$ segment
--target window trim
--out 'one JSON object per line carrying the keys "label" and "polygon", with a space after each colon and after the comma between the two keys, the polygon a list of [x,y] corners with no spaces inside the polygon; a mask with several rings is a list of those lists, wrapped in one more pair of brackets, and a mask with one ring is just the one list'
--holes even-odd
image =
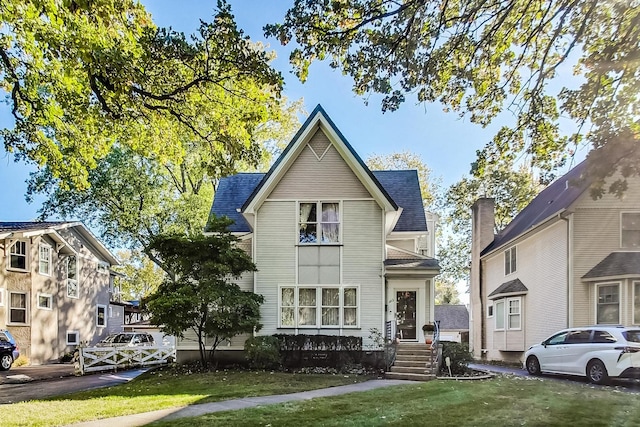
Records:
{"label": "window trim", "polygon": [[[633,280],[632,283],[632,325],[640,325],[640,280]],[[636,299],[639,299],[637,304],[638,308],[638,312],[636,317]],[[636,286],[638,287],[638,291],[636,293]]]}
{"label": "window trim", "polygon": [[[30,324],[29,319],[30,321],[29,312],[29,292],[23,291],[8,291],[7,314],[7,325],[20,325],[22,326]],[[11,296],[15,294],[25,295],[25,308],[20,307],[14,308],[11,303]],[[12,310],[25,310],[25,322],[15,322],[11,321],[11,314]]]}
{"label": "window trim", "polygon": [[[521,331],[523,328],[523,296],[515,296],[513,297],[506,297],[494,300],[493,302],[494,310],[494,331]],[[510,313],[511,306],[510,302],[518,300],[519,313]],[[510,316],[518,316],[519,319],[519,323],[518,327],[510,327]],[[502,320],[503,324],[502,327],[498,327],[498,322],[499,318],[498,313],[499,309],[499,305],[502,305],[502,314],[503,312]]]}
{"label": "window trim", "polygon": [[[517,250],[515,245],[508,249],[503,252],[504,256],[504,275],[507,276],[516,272],[517,272]],[[507,270],[507,256],[509,256],[509,270]]]}
{"label": "window trim", "polygon": [[[333,245],[341,245],[343,237],[342,232],[343,217],[342,215],[343,209],[341,200],[325,199],[327,200],[298,200],[296,204],[297,209],[296,218],[297,218],[296,225],[296,244],[305,246],[322,245],[328,246]],[[302,223],[300,213],[300,208],[301,204],[310,204],[313,203],[316,205],[316,242],[300,242],[300,228]],[[338,205],[338,222],[324,222],[321,220],[322,216],[322,204],[329,204],[330,203]],[[322,224],[335,224],[338,223],[338,240],[335,242],[322,242]]]}
{"label": "window trim", "polygon": [[[278,321],[277,325],[278,329],[360,329],[360,324],[361,308],[360,285],[305,285],[278,285]],[[339,325],[322,325],[322,307],[335,307],[333,306],[322,306],[322,289],[339,289]],[[315,306],[316,312],[316,322],[312,325],[299,325],[299,289],[315,289],[316,293],[316,302]],[[344,301],[344,293],[346,289],[356,289],[356,306],[345,306]],[[282,290],[287,288],[294,289],[293,306],[283,306],[282,299]],[[355,308],[356,312],[356,325],[345,325],[344,318],[344,308],[352,309]],[[282,325],[282,308],[293,308],[293,325]]]}
{"label": "window trim", "polygon": [[[66,288],[66,295],[68,298],[77,299],[80,297],[79,279],[78,279],[80,267],[79,269],[79,256],[75,255],[70,255],[66,257],[66,262],[65,260],[66,266],[65,265],[66,277],[65,282]],[[75,257],[75,271],[76,279],[69,279],[69,261],[71,257]],[[69,289],[70,281],[76,281],[76,296],[70,294]]]}
{"label": "window trim", "polygon": [[[38,292],[37,294],[36,301],[36,305],[38,309],[46,310],[48,311],[52,311],[53,309],[53,301],[52,294],[42,293]],[[45,307],[40,305],[40,298],[42,297],[47,298],[49,302],[49,307]]]}
{"label": "window trim", "polygon": [[5,299],[6,289],[4,288],[0,288],[0,307],[2,307],[6,305],[5,303]]}
{"label": "window trim", "polygon": [[[67,330],[65,336],[66,345],[79,345],[80,343],[80,334],[78,330]],[[71,334],[75,334],[76,338],[76,341],[74,342],[70,342],[69,339],[69,335]]]}
{"label": "window trim", "polygon": [[[103,304],[97,304],[96,307],[96,327],[99,328],[106,328],[107,326],[107,306]],[[99,312],[102,307],[103,311],[103,324],[100,324],[99,319]]]}
{"label": "window trim", "polygon": [[487,305],[487,315],[486,313],[487,318],[493,318],[494,316],[494,308],[493,301],[490,301]]}
{"label": "window trim", "polygon": [[[30,249],[29,241],[25,239],[17,239],[13,240],[9,240],[9,247],[7,259],[7,264],[6,268],[10,271],[21,272],[28,272],[30,265],[29,253]],[[25,254],[20,254],[16,253],[15,255],[24,256],[25,260],[25,269],[11,266],[11,259],[13,254],[11,249],[18,243],[24,243],[24,248]]]}
{"label": "window trim", "polygon": [[[44,242],[40,242],[38,248],[38,273],[41,275],[50,277],[52,274],[52,246]],[[42,254],[42,250],[45,249],[48,251],[48,258],[46,261],[48,268],[48,272],[42,272],[42,261],[43,263]]]}
{"label": "window trim", "polygon": [[[596,325],[621,325],[622,309],[622,289],[621,282],[602,282],[600,283],[596,283],[595,290],[595,315],[594,319]],[[618,318],[617,322],[611,323],[599,323],[598,320],[599,297],[599,289],[604,286],[617,286],[618,290],[618,303],[617,301],[618,309]]]}
{"label": "window trim", "polygon": [[620,248],[623,249],[636,249],[639,247],[628,246],[624,246],[623,243],[623,216],[626,214],[635,214],[640,215],[640,211],[621,211],[620,214],[619,233],[619,240]]}

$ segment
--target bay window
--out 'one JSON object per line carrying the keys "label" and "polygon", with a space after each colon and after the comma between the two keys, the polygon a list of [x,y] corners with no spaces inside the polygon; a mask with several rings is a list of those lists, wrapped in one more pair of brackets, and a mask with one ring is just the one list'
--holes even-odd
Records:
{"label": "bay window", "polygon": [[505,298],[494,301],[492,313],[494,318],[495,330],[521,330],[522,308],[522,297],[514,297],[512,298]]}
{"label": "bay window", "polygon": [[331,328],[358,327],[358,287],[325,286],[319,287],[297,286],[280,287],[280,301],[279,305],[280,321],[280,327],[305,328]]}

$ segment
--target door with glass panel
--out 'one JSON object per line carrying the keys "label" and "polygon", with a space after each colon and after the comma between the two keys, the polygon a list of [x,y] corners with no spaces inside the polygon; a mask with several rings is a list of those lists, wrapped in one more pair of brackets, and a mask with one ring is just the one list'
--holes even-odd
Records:
{"label": "door with glass panel", "polygon": [[396,330],[398,337],[402,340],[417,340],[416,309],[417,291],[396,291],[396,319],[397,325]]}

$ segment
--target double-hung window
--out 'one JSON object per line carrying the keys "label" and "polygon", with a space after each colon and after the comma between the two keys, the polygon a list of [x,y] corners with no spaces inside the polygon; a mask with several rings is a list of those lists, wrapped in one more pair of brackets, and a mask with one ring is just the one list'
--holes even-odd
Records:
{"label": "double-hung window", "polygon": [[106,316],[106,307],[107,306],[98,304],[97,306],[96,313],[96,326],[99,327],[106,327],[107,323]]}
{"label": "double-hung window", "polygon": [[623,212],[621,215],[621,247],[624,248],[635,249],[640,248],[640,212]]}
{"label": "double-hung window", "polygon": [[337,202],[301,202],[299,205],[299,243],[308,244],[326,244],[339,243],[340,239],[340,204]]}
{"label": "double-hung window", "polygon": [[9,323],[14,324],[27,324],[28,314],[28,294],[24,292],[9,292]]}
{"label": "double-hung window", "polygon": [[613,284],[601,284],[597,286],[597,324],[620,324],[620,310],[619,283]]}
{"label": "double-hung window", "polygon": [[67,275],[67,296],[71,298],[79,298],[79,287],[77,271],[77,258],[74,254],[67,257],[66,265]]}
{"label": "double-hung window", "polygon": [[347,287],[333,286],[290,286],[280,288],[280,327],[321,328],[333,328],[358,327],[358,288],[351,286]]}
{"label": "double-hung window", "polygon": [[10,247],[9,268],[11,269],[25,271],[27,270],[27,242],[25,241],[20,240],[13,242]]}
{"label": "double-hung window", "polygon": [[52,310],[52,295],[50,294],[38,293],[37,296],[37,307],[40,309],[48,310]]}
{"label": "double-hung window", "polygon": [[516,247],[514,246],[504,252],[505,268],[505,275],[508,275],[515,272],[516,270]]}
{"label": "double-hung window", "polygon": [[51,274],[51,246],[44,244],[39,244],[39,274],[50,276]]}
{"label": "double-hung window", "polygon": [[513,298],[504,298],[493,302],[493,314],[495,325],[495,330],[521,330],[522,306],[522,297],[515,297]]}

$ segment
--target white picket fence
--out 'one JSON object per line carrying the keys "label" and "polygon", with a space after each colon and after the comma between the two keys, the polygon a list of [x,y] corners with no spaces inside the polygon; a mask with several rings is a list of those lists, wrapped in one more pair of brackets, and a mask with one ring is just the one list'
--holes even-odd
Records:
{"label": "white picket fence", "polygon": [[78,359],[76,363],[76,370],[81,376],[88,372],[105,370],[129,368],[139,366],[150,366],[170,363],[176,359],[176,350],[174,346],[170,347],[164,346],[141,346],[137,347],[81,347],[79,350]]}

